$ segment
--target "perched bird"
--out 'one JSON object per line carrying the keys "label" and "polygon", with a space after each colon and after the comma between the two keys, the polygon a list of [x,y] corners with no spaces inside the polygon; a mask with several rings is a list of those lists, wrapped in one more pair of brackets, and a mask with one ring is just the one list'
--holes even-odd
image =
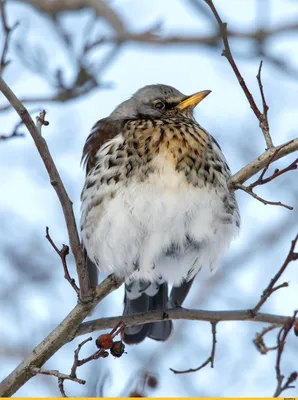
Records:
{"label": "perched bird", "polygon": [[[195,121],[192,111],[211,91],[202,91],[187,97],[173,87],[159,84],[146,86],[135,93],[130,99],[123,102],[106,118],[100,120],[94,125],[84,147],[83,157],[86,167],[86,179],[81,198],[81,236],[91,274],[95,280],[93,265],[101,272],[113,273],[125,279],[124,315],[151,310],[181,306],[186,297],[195,277],[202,268],[214,271],[219,258],[237,233],[240,223],[239,211],[234,195],[228,189],[227,180],[230,176],[230,170],[218,144],[212,136]],[[124,339],[125,343],[139,343],[147,337],[157,340],[166,340],[173,329],[171,320],[125,328]],[[172,283],[173,287],[168,297],[168,282]]]}

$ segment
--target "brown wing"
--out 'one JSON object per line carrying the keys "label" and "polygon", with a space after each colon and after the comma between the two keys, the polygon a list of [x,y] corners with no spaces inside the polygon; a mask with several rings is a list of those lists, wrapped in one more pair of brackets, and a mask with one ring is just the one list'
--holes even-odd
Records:
{"label": "brown wing", "polygon": [[90,135],[87,138],[83,150],[82,160],[81,161],[86,168],[86,174],[94,167],[96,160],[96,155],[97,151],[101,148],[103,144],[114,137],[120,133],[122,125],[121,121],[116,120],[112,120],[108,118],[105,118],[100,120],[92,127]]}

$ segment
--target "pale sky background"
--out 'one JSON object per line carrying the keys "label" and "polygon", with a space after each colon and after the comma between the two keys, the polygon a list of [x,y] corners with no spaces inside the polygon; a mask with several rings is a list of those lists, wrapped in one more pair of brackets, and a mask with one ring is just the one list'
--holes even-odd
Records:
{"label": "pale sky background", "polygon": [[[197,108],[196,118],[219,142],[234,173],[265,150],[265,143],[257,122],[226,59],[218,52],[199,46],[161,47],[132,45],[125,46],[103,74],[102,81],[113,83],[112,88],[95,90],[83,98],[63,104],[38,104],[28,106],[29,110],[45,107],[50,125],[42,130],[74,206],[75,214],[79,218],[79,198],[84,179],[84,172],[80,165],[81,151],[91,126],[99,119],[105,117],[122,101],[145,84],[160,83],[172,85],[187,95],[208,88],[213,93]],[[76,296],[64,278],[60,261],[45,239],[45,227],[49,225],[51,235],[57,245],[68,242],[63,216],[54,191],[29,134],[23,129],[27,137],[0,143],[0,262],[0,358],[0,379],[4,378],[67,314],[76,304]],[[217,347],[214,370],[208,367],[194,374],[174,375],[168,368],[184,369],[197,367],[210,355],[212,337],[210,324],[201,322],[175,322],[173,335],[167,343],[161,344],[148,340],[138,346],[126,347],[127,354],[118,360],[112,357],[94,362],[78,369],[78,377],[88,380],[85,387],[74,383],[65,383],[68,396],[95,396],[99,393],[87,391],[108,371],[109,375],[105,388],[105,396],[119,396],[127,383],[144,367],[159,377],[158,389],[145,392],[149,396],[272,396],[276,386],[274,365],[276,354],[260,355],[252,343],[255,333],[261,331],[265,324],[249,322],[229,322],[217,324]],[[242,192],[237,192],[242,218],[242,229],[221,265],[218,285],[215,277],[203,289],[198,278],[185,307],[214,310],[253,308],[271,278],[283,263],[297,230],[297,206],[292,212],[281,207],[265,206]],[[131,31],[141,32],[161,22],[163,35],[205,35],[213,28],[184,0],[115,0],[110,3],[125,20]],[[294,78],[278,70],[265,61],[263,71],[263,81],[270,110],[271,134],[276,145],[297,137],[298,75]],[[214,0],[221,15],[235,30],[250,31],[261,21],[268,27],[298,21],[298,2],[287,0],[264,1],[269,7],[262,16],[256,0]],[[61,65],[71,77],[71,65],[67,66],[59,41],[47,19],[25,6],[12,2],[7,9],[10,23],[19,19],[21,23],[13,38],[22,41],[26,49],[33,45],[44,47],[46,57],[40,54],[51,70]],[[51,94],[51,88],[43,78],[34,74],[21,63],[12,44],[12,62],[5,72],[5,79],[19,97]],[[280,282],[290,281],[290,287],[274,294],[261,311],[289,315],[298,307],[297,262],[290,265]],[[257,189],[257,193],[268,199],[298,206],[297,173],[291,172],[265,187]],[[275,56],[281,55],[297,69],[298,51],[297,33],[288,33],[272,41],[267,46]],[[51,377],[35,377],[17,392],[17,396],[59,396],[56,379]],[[64,346],[44,367],[69,373],[75,348],[84,336]],[[93,317],[122,315],[123,292],[122,288],[109,296],[96,310]],[[237,62],[252,93],[260,104],[256,76],[260,60],[242,58]],[[297,338],[290,333],[281,368],[286,377],[297,368]],[[85,11],[64,18],[64,27],[76,35],[78,45],[91,14]],[[19,119],[13,111],[0,114],[1,134],[10,132]],[[12,258],[21,266],[24,259],[36,270],[36,278],[29,282],[25,271],[11,267]],[[250,43],[231,39],[232,49],[244,55],[250,51]],[[292,155],[278,163],[279,168],[288,165],[296,156]],[[99,23],[97,33],[110,34],[109,28]],[[110,49],[106,47],[93,55],[97,60]],[[86,346],[82,355],[87,356],[94,350],[92,344]],[[285,392],[284,396],[298,396],[298,388]],[[274,345],[276,333],[267,337]],[[69,259],[71,273],[75,277],[75,270]],[[265,236],[271,238],[268,244],[262,242]],[[286,220],[288,228],[279,230]],[[9,351],[15,350],[15,356],[9,356]],[[39,273],[48,275],[39,280]],[[0,105],[5,102],[0,94]]]}

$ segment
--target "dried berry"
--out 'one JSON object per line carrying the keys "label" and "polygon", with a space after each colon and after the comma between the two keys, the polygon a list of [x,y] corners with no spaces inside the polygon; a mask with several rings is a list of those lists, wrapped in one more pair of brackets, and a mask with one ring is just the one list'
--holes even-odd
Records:
{"label": "dried berry", "polygon": [[105,358],[109,356],[109,353],[106,351],[105,350],[102,356],[102,358]]}
{"label": "dried berry", "polygon": [[96,343],[95,341],[97,347],[101,349],[106,350],[111,349],[111,348],[113,345],[113,340],[111,335],[109,334],[102,334],[97,338]]}
{"label": "dried berry", "polygon": [[136,391],[132,391],[129,395],[129,397],[145,397],[143,395]]}
{"label": "dried berry", "polygon": [[119,357],[118,358],[122,356],[125,350],[125,346],[123,342],[121,341],[115,341],[112,346],[110,350],[111,354],[115,357]]}
{"label": "dried berry", "polygon": [[147,385],[151,388],[156,388],[158,384],[158,382],[157,378],[153,376],[149,376],[147,380]]}

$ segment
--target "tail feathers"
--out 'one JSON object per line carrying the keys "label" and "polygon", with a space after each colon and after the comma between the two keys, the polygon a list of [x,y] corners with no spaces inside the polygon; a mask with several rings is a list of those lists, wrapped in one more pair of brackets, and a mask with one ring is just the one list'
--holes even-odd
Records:
{"label": "tail feathers", "polygon": [[84,250],[85,263],[86,263],[88,273],[91,286],[95,288],[97,286],[98,282],[98,270],[96,266],[89,258],[87,254],[86,250]]}
{"label": "tail feathers", "polygon": [[[128,344],[133,344],[142,342],[148,335],[150,327],[150,323],[145,325],[138,325],[126,328],[125,329],[123,337],[124,342]],[[149,296],[144,293],[138,298],[131,300],[127,298],[127,294],[125,294],[125,305],[123,315],[129,315],[140,312],[149,311],[149,302],[150,304]]]}
{"label": "tail feathers", "polygon": [[[164,341],[170,336],[172,329],[172,321],[164,321],[150,324],[150,331],[148,335],[149,338],[159,341]],[[168,284],[165,282],[160,286],[158,291],[155,296],[150,298],[151,302],[150,303],[150,310],[165,309],[168,305]]]}
{"label": "tail feathers", "polygon": [[[124,302],[125,302],[125,306],[123,315],[130,315],[139,312],[143,312],[160,309],[164,309],[167,307],[168,295],[168,285],[166,282],[160,285],[153,283],[149,285],[141,285],[139,281],[126,286],[126,290]],[[136,344],[142,342],[147,336],[155,340],[162,341],[166,340],[170,335],[172,328],[172,321],[162,321],[143,325],[139,325],[126,328],[125,329],[123,337],[124,342],[128,344]],[[137,287],[142,294],[138,297],[134,297],[136,296],[133,286]],[[133,299],[129,298],[133,295]]]}
{"label": "tail feathers", "polygon": [[181,307],[184,301],[187,296],[195,278],[195,277],[188,281],[184,280],[179,286],[174,286],[171,291],[168,305],[170,308]]}

